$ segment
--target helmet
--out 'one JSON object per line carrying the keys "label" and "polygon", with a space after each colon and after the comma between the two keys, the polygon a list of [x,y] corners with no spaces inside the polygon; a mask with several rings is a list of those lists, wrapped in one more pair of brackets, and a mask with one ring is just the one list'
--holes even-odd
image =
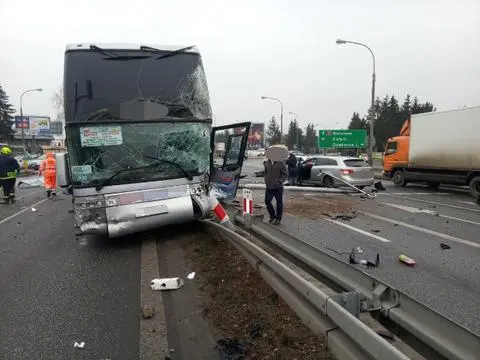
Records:
{"label": "helmet", "polygon": [[8,146],[3,146],[0,150],[0,154],[4,155],[6,156],[11,155],[12,151]]}

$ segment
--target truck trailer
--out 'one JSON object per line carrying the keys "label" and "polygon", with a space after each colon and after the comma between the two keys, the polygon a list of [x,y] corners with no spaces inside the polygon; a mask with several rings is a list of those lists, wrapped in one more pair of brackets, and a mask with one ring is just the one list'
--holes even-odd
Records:
{"label": "truck trailer", "polygon": [[480,106],[455,110],[417,114],[406,120],[398,136],[388,139],[383,158],[383,178],[392,180],[396,186],[404,187],[409,183],[426,183],[432,188],[436,188],[441,184],[468,186],[471,194],[477,200],[480,196],[480,139],[478,129],[480,121]]}

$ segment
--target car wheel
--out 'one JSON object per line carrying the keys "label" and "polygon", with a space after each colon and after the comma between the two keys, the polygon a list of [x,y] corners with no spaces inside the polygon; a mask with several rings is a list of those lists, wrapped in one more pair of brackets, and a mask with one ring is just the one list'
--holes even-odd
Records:
{"label": "car wheel", "polygon": [[322,184],[323,187],[329,188],[333,188],[334,186],[334,182],[333,178],[329,176],[325,176],[323,179]]}
{"label": "car wheel", "polygon": [[407,183],[407,182],[405,179],[405,175],[403,170],[396,170],[393,175],[392,178],[394,185],[396,185],[398,187],[405,187]]}

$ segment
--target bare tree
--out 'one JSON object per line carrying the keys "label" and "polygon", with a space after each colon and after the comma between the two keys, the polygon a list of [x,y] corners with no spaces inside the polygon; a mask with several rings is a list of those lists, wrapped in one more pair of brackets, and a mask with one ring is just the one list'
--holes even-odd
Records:
{"label": "bare tree", "polygon": [[56,120],[59,121],[63,121],[64,119],[64,104],[63,87],[62,89],[61,85],[57,91],[53,93],[51,100],[56,110]]}

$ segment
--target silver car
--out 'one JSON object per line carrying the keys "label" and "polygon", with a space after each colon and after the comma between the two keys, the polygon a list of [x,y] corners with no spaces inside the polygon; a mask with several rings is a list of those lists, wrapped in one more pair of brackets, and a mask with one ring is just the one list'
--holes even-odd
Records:
{"label": "silver car", "polygon": [[325,187],[339,187],[346,186],[340,179],[349,183],[361,189],[367,186],[371,186],[374,182],[374,173],[373,168],[368,165],[363,159],[351,157],[333,156],[313,156],[300,164],[299,175],[298,179],[299,185],[319,185]]}

